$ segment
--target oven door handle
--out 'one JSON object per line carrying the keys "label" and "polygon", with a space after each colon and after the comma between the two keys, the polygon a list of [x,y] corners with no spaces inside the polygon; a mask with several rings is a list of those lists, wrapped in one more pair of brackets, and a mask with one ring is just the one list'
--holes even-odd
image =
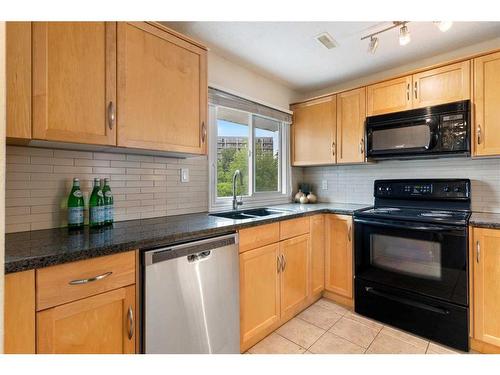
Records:
{"label": "oven door handle", "polygon": [[367,220],[356,218],[354,223],[359,223],[364,224],[373,225],[390,228],[395,228],[416,230],[441,232],[446,231],[454,231],[458,230],[463,231],[466,229],[464,227],[452,226],[427,225],[422,225],[405,222],[404,224],[400,224],[393,222],[385,222],[374,220]]}
{"label": "oven door handle", "polygon": [[404,304],[426,310],[444,315],[449,315],[450,311],[446,309],[437,307],[424,303],[412,300],[407,298],[396,296],[395,295],[380,291],[377,290],[372,287],[365,287],[365,291],[370,294],[371,294],[387,299]]}

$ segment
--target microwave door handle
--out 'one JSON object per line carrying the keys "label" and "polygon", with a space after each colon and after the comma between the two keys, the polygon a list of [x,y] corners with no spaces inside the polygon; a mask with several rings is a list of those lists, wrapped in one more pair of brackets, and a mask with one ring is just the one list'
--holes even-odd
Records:
{"label": "microwave door handle", "polygon": [[407,229],[425,231],[433,231],[437,232],[459,230],[463,230],[463,227],[430,225],[429,226],[417,224],[412,224],[405,222],[405,224],[401,224],[384,222],[373,220],[369,220],[355,219],[355,223],[358,223],[390,228]]}

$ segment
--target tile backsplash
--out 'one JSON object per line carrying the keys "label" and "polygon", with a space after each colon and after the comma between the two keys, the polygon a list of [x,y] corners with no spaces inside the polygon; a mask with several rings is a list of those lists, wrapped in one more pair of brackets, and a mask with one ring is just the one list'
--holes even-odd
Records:
{"label": "tile backsplash", "polygon": [[[66,225],[66,203],[73,177],[80,178],[82,190],[87,204],[94,177],[110,177],[110,185],[114,196],[115,214],[115,221],[127,220],[208,211],[208,165],[206,156],[181,159],[131,154],[60,150],[29,147],[7,146],[6,159],[6,233],[59,227]],[[186,183],[180,183],[180,168],[189,168],[190,181]]]}
{"label": "tile backsplash", "polygon": [[[383,161],[371,164],[341,166],[309,167],[302,168],[301,178],[298,171],[295,172],[297,180],[312,184],[313,192],[317,194],[320,201],[328,202],[373,204],[373,182],[377,179],[431,178],[470,178],[472,183],[472,210],[483,212],[500,212],[500,159],[443,158],[437,159],[398,161]],[[327,184],[327,189],[323,191],[322,184],[325,180]]]}

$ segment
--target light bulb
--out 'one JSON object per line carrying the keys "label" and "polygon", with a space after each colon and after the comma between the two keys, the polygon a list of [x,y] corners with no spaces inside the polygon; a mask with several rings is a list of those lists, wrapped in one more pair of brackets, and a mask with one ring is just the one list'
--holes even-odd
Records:
{"label": "light bulb", "polygon": [[408,44],[411,40],[410,32],[409,31],[406,25],[404,25],[400,28],[399,41],[400,45],[403,46]]}
{"label": "light bulb", "polygon": [[453,23],[452,21],[437,21],[439,22],[435,22],[440,31],[445,32],[449,30],[452,27]]}

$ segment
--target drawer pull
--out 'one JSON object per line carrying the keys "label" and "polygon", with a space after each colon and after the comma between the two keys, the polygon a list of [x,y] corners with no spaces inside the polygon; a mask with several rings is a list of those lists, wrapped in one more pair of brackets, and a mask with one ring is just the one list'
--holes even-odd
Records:
{"label": "drawer pull", "polygon": [[129,324],[128,331],[128,339],[131,340],[134,334],[134,317],[133,313],[132,306],[130,306],[127,314]]}
{"label": "drawer pull", "polygon": [[69,285],[78,285],[85,284],[101,280],[110,276],[113,272],[110,271],[100,275],[95,276],[90,278],[73,280],[69,282]]}

